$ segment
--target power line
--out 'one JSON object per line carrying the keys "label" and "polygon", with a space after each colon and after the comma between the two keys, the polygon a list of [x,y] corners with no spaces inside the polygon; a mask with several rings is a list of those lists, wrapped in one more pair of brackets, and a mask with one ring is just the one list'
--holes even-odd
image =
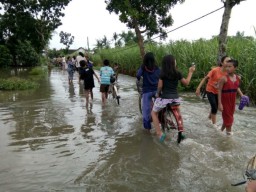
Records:
{"label": "power line", "polygon": [[[212,14],[224,8],[224,6],[221,7],[212,11],[208,13],[193,20],[186,23],[171,30],[167,32],[167,34],[179,29],[188,25],[207,16]],[[114,52],[114,53],[118,53],[119,52],[124,51],[137,46],[138,45],[135,45],[128,47],[124,49]],[[157,36],[153,38],[150,39],[153,40],[162,36],[160,35],[158,36]]]}
{"label": "power line", "polygon": [[[176,28],[172,30],[167,32],[167,34],[176,30],[192,23],[203,18],[220,10],[223,8],[225,8],[223,7],[225,6],[221,7],[204,15],[195,19],[191,21]],[[152,38],[152,40],[160,37],[160,34],[159,36]]]}

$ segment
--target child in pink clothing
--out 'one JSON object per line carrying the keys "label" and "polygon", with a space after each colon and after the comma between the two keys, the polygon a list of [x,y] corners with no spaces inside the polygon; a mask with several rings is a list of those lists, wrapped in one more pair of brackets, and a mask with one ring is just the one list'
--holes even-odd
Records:
{"label": "child in pink clothing", "polygon": [[232,134],[231,130],[234,119],[235,105],[237,92],[239,93],[242,98],[243,95],[239,87],[241,79],[237,74],[236,76],[235,71],[238,66],[238,61],[236,60],[230,59],[232,60],[229,60],[226,67],[227,75],[222,77],[219,82],[218,99],[218,107],[221,112],[222,110],[222,115],[223,123],[221,129],[222,132],[225,128],[227,136]]}

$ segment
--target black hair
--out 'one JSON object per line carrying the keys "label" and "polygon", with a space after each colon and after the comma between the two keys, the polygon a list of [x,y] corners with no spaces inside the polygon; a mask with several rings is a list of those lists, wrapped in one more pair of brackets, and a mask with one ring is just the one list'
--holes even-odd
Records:
{"label": "black hair", "polygon": [[83,57],[84,57],[84,54],[81,52],[79,52],[79,55]]}
{"label": "black hair", "polygon": [[173,79],[173,80],[177,78],[178,76],[178,72],[176,68],[176,63],[175,58],[174,56],[169,54],[169,55],[164,56],[162,60],[162,67],[160,77],[163,78]]}
{"label": "black hair", "polygon": [[109,60],[105,59],[103,62],[104,66],[109,66],[110,62],[109,64]]}
{"label": "black hair", "polygon": [[226,55],[224,56],[222,56],[220,61],[219,66],[222,66],[222,64],[227,57],[230,57]]}
{"label": "black hair", "polygon": [[153,70],[156,66],[156,61],[153,53],[151,52],[147,52],[144,56],[143,60],[142,69],[146,68],[145,67],[149,70]]}
{"label": "black hair", "polygon": [[238,61],[234,59],[227,60],[229,61],[227,62],[232,63],[235,68],[239,67],[238,66]]}
{"label": "black hair", "polygon": [[79,62],[81,67],[85,67],[86,63],[87,64],[85,60],[82,60]]}

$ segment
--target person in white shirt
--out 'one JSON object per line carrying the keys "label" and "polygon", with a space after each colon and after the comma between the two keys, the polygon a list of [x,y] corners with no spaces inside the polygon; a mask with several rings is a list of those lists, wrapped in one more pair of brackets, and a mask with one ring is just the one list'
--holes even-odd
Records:
{"label": "person in white shirt", "polygon": [[82,60],[85,60],[87,63],[87,61],[83,53],[81,52],[79,52],[76,58],[76,69],[77,67],[79,73],[81,67],[80,65],[80,61]]}

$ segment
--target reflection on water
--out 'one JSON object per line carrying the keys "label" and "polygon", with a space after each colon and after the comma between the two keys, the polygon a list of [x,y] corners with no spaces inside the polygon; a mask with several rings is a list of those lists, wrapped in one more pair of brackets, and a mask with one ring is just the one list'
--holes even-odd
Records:
{"label": "reflection on water", "polygon": [[[135,78],[123,75],[119,75],[119,82],[121,98],[119,107],[110,97],[106,106],[102,107],[98,82],[94,90],[94,101],[86,106],[82,83],[77,81],[78,77],[76,72],[73,84],[69,84],[66,71],[53,69],[37,90],[8,92],[0,91],[0,179],[1,191],[144,191],[235,191],[243,191],[244,186],[231,187],[230,183],[242,180],[242,174],[248,159],[255,154],[255,108],[251,107],[235,113],[234,135],[230,138],[215,129],[208,123],[207,118],[209,107],[207,100],[203,101],[197,98],[192,94],[182,94],[183,102],[181,107],[187,139],[179,145],[167,140],[164,144],[159,143],[154,133],[150,135],[143,132],[141,116],[138,109],[138,96],[135,85]],[[221,124],[221,117],[218,113],[218,123]]]}
{"label": "reflection on water", "polygon": [[75,90],[74,85],[75,84],[71,83],[69,85],[69,98],[73,98],[75,95]]}

